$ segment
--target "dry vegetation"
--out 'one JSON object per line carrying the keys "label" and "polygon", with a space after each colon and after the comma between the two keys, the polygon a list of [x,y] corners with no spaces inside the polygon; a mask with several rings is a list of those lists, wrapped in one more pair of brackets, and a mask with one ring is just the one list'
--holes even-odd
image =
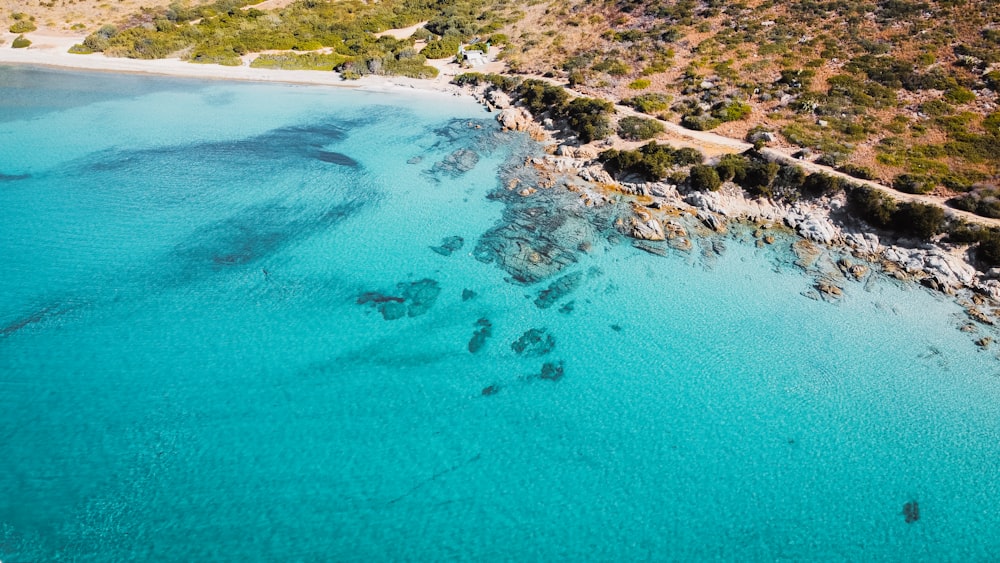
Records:
{"label": "dry vegetation", "polygon": [[514,46],[507,55],[513,70],[529,73],[547,73],[566,80],[585,93],[622,100],[658,93],[670,103],[654,111],[695,128],[710,129],[737,138],[762,129],[776,133],[775,143],[802,147],[822,162],[890,183],[900,174],[917,175],[939,193],[961,193],[977,183],[995,183],[1000,159],[996,89],[1000,86],[1000,4],[995,0],[764,1],[616,0],[594,1],[559,0],[527,9],[526,18],[509,31]]}

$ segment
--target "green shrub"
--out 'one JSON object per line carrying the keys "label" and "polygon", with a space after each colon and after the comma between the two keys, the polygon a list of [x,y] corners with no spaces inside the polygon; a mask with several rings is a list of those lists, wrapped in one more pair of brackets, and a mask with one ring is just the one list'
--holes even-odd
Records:
{"label": "green shrub", "polygon": [[628,99],[622,101],[623,104],[632,107],[638,111],[648,114],[654,115],[667,110],[671,101],[671,97],[665,94],[659,93],[648,93]]}
{"label": "green shrub", "polygon": [[808,196],[815,197],[832,196],[844,190],[844,182],[841,178],[827,174],[817,172],[808,175],[805,179],[801,187],[801,192]]}
{"label": "green shrub", "polygon": [[936,186],[933,180],[925,176],[914,174],[902,174],[897,176],[893,181],[892,187],[897,190],[905,193],[916,194],[926,194],[932,192]]}
{"label": "green shrub", "polygon": [[1000,218],[1000,188],[994,187],[984,187],[951,199],[948,203],[952,206],[963,210],[972,212],[985,217]]}
{"label": "green shrub", "polygon": [[944,226],[945,218],[944,210],[936,205],[930,205],[917,202],[907,202],[898,205],[897,211],[893,218],[893,225],[897,230],[915,235],[923,239],[927,239],[941,232]]}
{"label": "green shrub", "polygon": [[597,139],[604,139],[611,133],[610,124],[610,116],[614,111],[613,103],[603,100],[588,98],[575,98],[566,106],[565,115],[570,127],[576,132],[581,142],[587,143]]}
{"label": "green shrub", "polygon": [[720,158],[719,162],[716,166],[717,173],[722,181],[733,181],[739,184],[745,180],[747,167],[750,161],[745,156],[738,154],[726,154]]}
{"label": "green shrub", "polygon": [[894,199],[872,188],[862,187],[849,192],[849,202],[852,211],[875,227],[888,228],[891,224],[897,209],[897,205]]}
{"label": "green shrub", "polygon": [[752,110],[751,106],[744,102],[734,100],[727,103],[720,103],[713,109],[712,114],[714,117],[723,122],[737,121],[744,118],[750,114]]}
{"label": "green shrub", "polygon": [[664,126],[659,121],[651,119],[647,119],[635,116],[628,116],[621,119],[618,126],[618,133],[623,139],[632,140],[646,140],[654,138],[664,132]]}
{"label": "green shrub", "polygon": [[92,54],[94,51],[82,44],[75,44],[68,49],[68,53],[75,54]]}
{"label": "green shrub", "polygon": [[689,184],[691,188],[697,191],[715,191],[719,189],[722,184],[722,182],[715,168],[707,165],[695,165],[690,168]]}
{"label": "green shrub", "polygon": [[37,28],[33,21],[24,19],[17,21],[8,29],[12,33],[16,33],[21,34],[31,32],[36,30]]}
{"label": "green shrub", "polygon": [[31,41],[26,38],[22,35],[18,35],[13,41],[12,44],[12,48],[26,48],[31,45]]}
{"label": "green shrub", "polygon": [[705,131],[713,129],[719,126],[722,122],[718,119],[708,114],[696,113],[688,114],[683,116],[680,124],[684,127],[692,130],[701,131]]}
{"label": "green shrub", "polygon": [[458,54],[459,47],[461,46],[461,38],[454,36],[446,36],[439,40],[431,41],[421,50],[421,54],[430,59],[442,59],[454,57]]}
{"label": "green shrub", "polygon": [[274,54],[261,54],[250,63],[251,68],[266,68],[288,70],[306,70],[331,71],[335,69],[346,61],[346,57],[339,54],[328,54],[310,53],[304,54],[282,53]]}
{"label": "green shrub", "polygon": [[668,145],[651,142],[636,150],[619,151],[614,149],[602,152],[599,158],[606,170],[612,174],[634,174],[642,177],[649,181],[656,181],[665,178],[674,167],[702,163],[704,158],[699,151],[689,148],[675,150]]}
{"label": "green shrub", "polygon": [[945,98],[954,103],[959,104],[969,103],[975,100],[976,98],[975,94],[969,89],[962,87],[955,87],[946,91],[944,95]]}
{"label": "green shrub", "polygon": [[642,90],[648,88],[651,84],[651,80],[643,78],[639,78],[631,82],[628,86],[630,89],[637,90]]}

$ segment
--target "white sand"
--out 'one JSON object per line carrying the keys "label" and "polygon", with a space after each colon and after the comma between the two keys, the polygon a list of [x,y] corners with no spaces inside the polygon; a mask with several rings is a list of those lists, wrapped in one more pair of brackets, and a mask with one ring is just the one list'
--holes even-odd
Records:
{"label": "white sand", "polygon": [[401,77],[367,76],[359,80],[345,81],[341,79],[339,73],[318,71],[261,69],[244,66],[234,67],[206,64],[194,64],[177,59],[144,60],[106,57],[99,53],[87,55],[69,54],[68,49],[76,43],[82,43],[84,36],[46,34],[35,32],[27,36],[33,43],[29,48],[15,49],[10,47],[15,35],[8,33],[1,34],[5,44],[0,45],[0,64],[14,64],[124,73],[130,73],[213,79],[291,83],[356,88],[372,91],[403,91],[453,95],[461,95],[461,90],[450,83],[451,78],[461,70],[456,64],[443,61],[428,61],[441,71],[436,79],[424,80]]}

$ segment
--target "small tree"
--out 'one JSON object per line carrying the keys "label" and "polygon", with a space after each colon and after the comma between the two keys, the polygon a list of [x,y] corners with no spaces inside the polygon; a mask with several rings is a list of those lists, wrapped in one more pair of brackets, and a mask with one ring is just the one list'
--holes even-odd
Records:
{"label": "small tree", "polygon": [[704,165],[695,165],[690,168],[689,184],[691,188],[697,191],[715,191],[719,189],[722,184],[722,182],[717,172],[712,166]]}

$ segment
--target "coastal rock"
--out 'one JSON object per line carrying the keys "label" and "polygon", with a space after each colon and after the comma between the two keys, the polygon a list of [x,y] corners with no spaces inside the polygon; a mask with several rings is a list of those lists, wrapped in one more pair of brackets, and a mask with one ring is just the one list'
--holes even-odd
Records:
{"label": "coastal rock", "polygon": [[976,279],[976,270],[960,258],[937,247],[912,249],[894,246],[883,249],[882,258],[887,261],[901,265],[904,270],[911,274],[923,274],[930,278],[934,284],[944,291],[949,292],[965,287],[973,285]]}
{"label": "coastal rock", "polygon": [[831,280],[821,279],[816,282],[815,287],[824,299],[831,300],[840,299],[843,295],[843,290],[832,282]]}
{"label": "coastal rock", "polygon": [[700,222],[713,231],[721,233],[726,232],[726,224],[724,219],[720,215],[707,211],[699,209],[696,214],[696,217]]}
{"label": "coastal rock", "polygon": [[657,241],[666,240],[666,236],[663,225],[659,220],[652,217],[647,211],[634,207],[632,215],[628,217],[620,218],[615,224],[617,230],[621,233],[636,239]]}
{"label": "coastal rock", "polygon": [[494,89],[486,92],[486,97],[487,101],[497,108],[502,110],[510,108],[512,104],[511,98],[504,92],[498,89]]}
{"label": "coastal rock", "polygon": [[718,192],[703,192],[697,191],[689,193],[685,196],[684,201],[690,205],[700,210],[709,211],[724,216],[728,216],[728,211],[721,201],[722,195]]}
{"label": "coastal rock", "polygon": [[531,130],[539,127],[534,121],[529,113],[524,108],[509,107],[499,112],[496,119],[504,130],[523,131],[527,132]]}
{"label": "coastal rock", "polygon": [[883,250],[880,243],[879,237],[873,233],[850,233],[845,236],[845,243],[861,255],[870,256],[878,256]]}
{"label": "coastal rock", "polygon": [[615,181],[606,170],[601,165],[585,166],[578,170],[578,176],[583,180],[600,184],[611,184]]}
{"label": "coastal rock", "polygon": [[830,220],[824,212],[816,210],[802,209],[797,207],[788,211],[784,219],[785,224],[804,238],[829,245],[839,239],[839,230]]}
{"label": "coastal rock", "polygon": [[557,381],[563,377],[564,371],[563,362],[561,361],[556,363],[551,362],[547,362],[543,364],[541,371],[538,377],[544,380]]}
{"label": "coastal rock", "polygon": [[815,265],[822,254],[822,250],[809,240],[802,239],[797,241],[792,245],[792,249],[797,258],[795,264],[804,269],[810,269]]}

